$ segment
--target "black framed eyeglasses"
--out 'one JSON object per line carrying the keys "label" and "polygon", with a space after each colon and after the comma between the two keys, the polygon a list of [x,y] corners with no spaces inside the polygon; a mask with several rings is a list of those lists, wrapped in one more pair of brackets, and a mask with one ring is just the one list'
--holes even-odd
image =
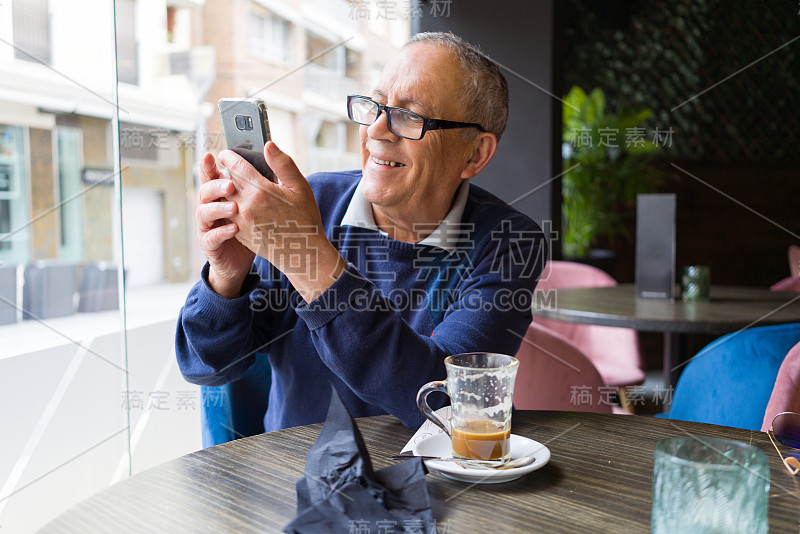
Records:
{"label": "black framed eyeglasses", "polygon": [[427,118],[406,109],[382,105],[368,97],[357,95],[348,95],[347,101],[348,116],[353,122],[368,126],[373,124],[380,116],[382,112],[386,112],[388,129],[394,134],[400,137],[412,140],[420,140],[427,131],[442,129],[475,128],[482,132],[486,131],[480,124]]}
{"label": "black framed eyeglasses", "polygon": [[795,456],[785,457],[778,448],[776,441],[781,444],[794,450],[800,450],[800,414],[793,412],[782,412],[774,416],[769,429],[767,433],[772,443],[782,460],[785,466],[791,475],[797,475],[800,471],[800,460]]}

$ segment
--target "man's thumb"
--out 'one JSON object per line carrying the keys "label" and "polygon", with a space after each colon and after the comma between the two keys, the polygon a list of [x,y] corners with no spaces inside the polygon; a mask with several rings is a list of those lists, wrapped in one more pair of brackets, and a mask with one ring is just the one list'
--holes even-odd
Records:
{"label": "man's thumb", "polygon": [[281,151],[279,147],[272,141],[268,141],[264,148],[264,153],[265,159],[279,181],[283,184],[289,186],[298,181],[303,179],[303,177],[293,160],[288,155]]}

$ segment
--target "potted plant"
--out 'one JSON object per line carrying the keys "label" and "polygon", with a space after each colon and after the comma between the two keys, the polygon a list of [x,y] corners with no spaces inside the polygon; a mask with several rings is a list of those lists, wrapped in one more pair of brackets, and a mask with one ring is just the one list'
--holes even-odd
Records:
{"label": "potted plant", "polygon": [[564,220],[563,245],[563,256],[572,259],[586,258],[601,237],[606,237],[612,245],[617,236],[629,237],[625,224],[626,219],[634,216],[637,195],[654,191],[660,179],[660,172],[649,163],[653,155],[660,150],[658,139],[649,138],[643,124],[653,113],[648,109],[632,112],[609,113],[606,109],[605,94],[598,87],[588,94],[576,85],[563,100],[563,152],[564,162],[562,215]]}

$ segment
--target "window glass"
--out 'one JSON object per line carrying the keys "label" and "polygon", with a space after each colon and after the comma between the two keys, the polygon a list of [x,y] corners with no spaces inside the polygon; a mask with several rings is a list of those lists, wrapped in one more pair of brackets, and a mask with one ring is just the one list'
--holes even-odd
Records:
{"label": "window glass", "polygon": [[51,60],[50,27],[50,18],[48,6],[48,0],[16,0],[12,1],[13,15],[15,58],[30,61],[40,62],[44,64],[49,64]]}
{"label": "window glass", "polygon": [[0,2],[0,22],[13,14],[13,24],[0,24],[0,40],[14,43],[15,49],[1,60],[0,125],[0,416],[0,532],[34,532],[61,513],[131,472],[130,429],[124,403],[128,380],[123,317],[116,265],[120,236],[117,166],[115,162],[111,126],[116,115],[113,16],[108,0],[73,2],[17,0]]}
{"label": "window glass", "polygon": [[57,151],[58,195],[60,207],[60,258],[76,260],[82,258],[83,230],[83,223],[82,219],[83,209],[81,174],[81,132],[79,128],[57,127]]}
{"label": "window glass", "polygon": [[287,21],[257,4],[253,4],[248,18],[248,46],[252,52],[283,62],[289,61],[289,25]]}
{"label": "window glass", "polygon": [[0,125],[0,261],[12,263],[23,263],[28,260],[30,232],[28,225],[28,203],[26,172],[24,148],[22,127]]}
{"label": "window glass", "polygon": [[116,22],[116,41],[119,83],[139,84],[139,70],[138,66],[139,56],[138,42],[136,36],[136,0],[115,0]]}

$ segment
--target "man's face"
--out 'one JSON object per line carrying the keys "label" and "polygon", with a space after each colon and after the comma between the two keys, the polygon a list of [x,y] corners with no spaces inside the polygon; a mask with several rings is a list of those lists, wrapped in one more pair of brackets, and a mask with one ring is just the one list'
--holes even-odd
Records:
{"label": "man's face", "polygon": [[[473,143],[462,140],[461,130],[429,130],[420,141],[398,137],[387,129],[386,114],[382,113],[373,125],[360,127],[363,173],[362,188],[365,198],[372,203],[376,223],[392,234],[384,225],[406,226],[415,223],[438,223],[449,211],[454,194],[461,182],[464,168],[471,155]],[[462,121],[468,120],[459,100],[459,82],[462,72],[459,64],[443,47],[425,43],[415,43],[405,47],[385,68],[372,96],[375,101],[385,105],[408,109],[428,118]],[[387,162],[396,162],[393,167]]]}

